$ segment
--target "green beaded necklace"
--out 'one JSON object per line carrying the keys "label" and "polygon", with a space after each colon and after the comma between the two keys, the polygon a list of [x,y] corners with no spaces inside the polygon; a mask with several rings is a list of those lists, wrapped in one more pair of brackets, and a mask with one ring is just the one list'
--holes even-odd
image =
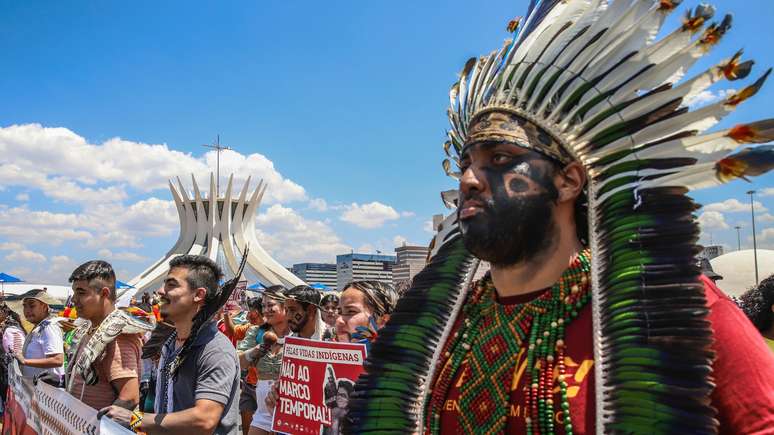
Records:
{"label": "green beaded necklace", "polygon": [[496,302],[495,289],[489,276],[481,280],[471,294],[463,310],[463,319],[456,333],[448,340],[439,362],[440,369],[427,402],[426,426],[432,434],[440,434],[440,412],[451,384],[456,377],[460,367],[466,359],[471,369],[471,379],[460,388],[460,423],[465,432],[483,434],[502,433],[506,428],[509,405],[510,386],[520,350],[528,343],[525,396],[527,434],[554,434],[553,372],[557,369],[565,433],[572,434],[564,361],[564,332],[566,327],[590,299],[589,284],[590,260],[589,250],[581,252],[551,290],[531,302],[517,305],[501,305]]}

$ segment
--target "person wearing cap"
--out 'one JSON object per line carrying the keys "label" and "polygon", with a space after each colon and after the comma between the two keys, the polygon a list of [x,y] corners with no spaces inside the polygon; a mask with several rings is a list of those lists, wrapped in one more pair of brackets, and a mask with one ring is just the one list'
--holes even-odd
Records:
{"label": "person wearing cap", "polygon": [[47,371],[56,383],[61,383],[64,373],[63,365],[64,361],[63,334],[61,328],[52,319],[50,306],[59,303],[43,289],[33,289],[23,297],[23,313],[27,321],[34,325],[33,329],[27,336],[22,350],[14,355],[21,366],[22,376],[34,378]]}
{"label": "person wearing cap", "polygon": [[708,278],[715,284],[718,280],[723,280],[723,276],[719,274],[714,271],[710,262],[708,258],[702,258],[699,265],[702,273],[704,275]]}

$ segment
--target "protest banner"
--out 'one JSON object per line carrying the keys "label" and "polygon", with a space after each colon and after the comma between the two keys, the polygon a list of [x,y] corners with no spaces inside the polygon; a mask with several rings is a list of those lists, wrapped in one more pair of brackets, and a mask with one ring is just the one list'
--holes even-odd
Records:
{"label": "protest banner", "polygon": [[339,435],[346,412],[350,394],[359,375],[363,372],[366,350],[364,344],[325,342],[310,340],[294,337],[286,337],[278,388],[279,397],[274,411],[273,430],[284,433],[295,434],[310,434]]}
{"label": "protest banner", "polygon": [[[2,431],[2,435],[46,435],[50,434],[63,435],[100,435],[100,422],[97,418],[97,411],[77,399],[63,390],[55,388],[45,383],[34,385],[32,379],[22,377],[17,361],[12,361],[8,368],[8,382],[9,386],[5,406]],[[113,425],[113,430],[109,434],[122,435],[128,435],[134,433],[117,425]]]}
{"label": "protest banner", "polygon": [[227,305],[244,305],[246,294],[247,284],[247,280],[242,280],[238,282],[236,287],[230,296],[227,302]]}

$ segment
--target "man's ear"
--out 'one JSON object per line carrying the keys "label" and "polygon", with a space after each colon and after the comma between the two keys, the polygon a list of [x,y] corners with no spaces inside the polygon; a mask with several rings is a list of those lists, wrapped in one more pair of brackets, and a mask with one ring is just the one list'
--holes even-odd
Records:
{"label": "man's ear", "polygon": [[566,165],[563,169],[559,170],[556,179],[559,202],[573,201],[580,196],[586,184],[587,178],[585,169],[580,162],[575,161]]}
{"label": "man's ear", "polygon": [[205,288],[201,287],[196,289],[194,296],[194,302],[201,302],[203,303],[205,301],[206,297],[207,290]]}
{"label": "man's ear", "polygon": [[383,315],[377,319],[377,326],[381,329],[390,319],[390,314],[385,314]]}
{"label": "man's ear", "polygon": [[109,298],[111,293],[110,288],[106,286],[105,286],[100,289],[100,294],[102,297]]}

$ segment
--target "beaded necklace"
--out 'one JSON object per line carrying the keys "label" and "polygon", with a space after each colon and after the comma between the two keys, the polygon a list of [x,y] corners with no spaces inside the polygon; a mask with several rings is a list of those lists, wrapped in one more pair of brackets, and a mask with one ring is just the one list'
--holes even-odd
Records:
{"label": "beaded necklace", "polygon": [[461,427],[468,433],[489,434],[504,433],[510,408],[509,397],[516,363],[525,342],[527,354],[525,400],[527,435],[554,434],[554,368],[559,373],[558,380],[565,433],[572,434],[564,361],[564,333],[567,326],[590,299],[589,284],[590,259],[589,250],[583,250],[554,286],[536,299],[527,303],[515,305],[502,305],[496,302],[496,292],[489,275],[477,283],[464,307],[459,328],[447,342],[439,362],[440,369],[427,402],[426,426],[431,434],[440,434],[441,412],[451,384],[457,376],[461,365],[467,360],[471,373],[469,380],[460,387],[459,403]]}

